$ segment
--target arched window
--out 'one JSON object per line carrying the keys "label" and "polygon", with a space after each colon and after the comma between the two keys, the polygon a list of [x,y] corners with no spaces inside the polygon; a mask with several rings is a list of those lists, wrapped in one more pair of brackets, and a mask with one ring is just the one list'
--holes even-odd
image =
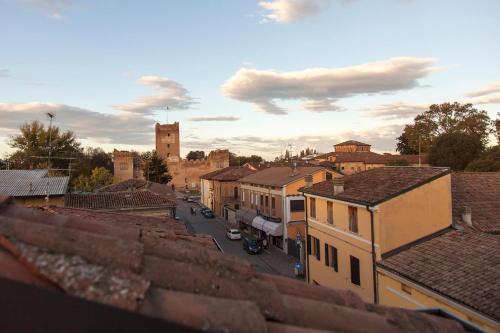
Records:
{"label": "arched window", "polygon": [[237,199],[238,199],[238,187],[234,187],[233,192],[234,190],[234,198]]}

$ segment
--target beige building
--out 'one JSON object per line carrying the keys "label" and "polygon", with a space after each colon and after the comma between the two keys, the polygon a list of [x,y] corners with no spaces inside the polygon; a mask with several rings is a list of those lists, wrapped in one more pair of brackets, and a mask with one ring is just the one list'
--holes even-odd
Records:
{"label": "beige building", "polygon": [[317,164],[342,173],[347,175],[385,166],[388,164],[403,163],[409,166],[428,166],[427,155],[405,155],[379,154],[371,151],[371,145],[357,141],[351,140],[334,145],[334,151],[332,152],[316,156],[310,160],[310,163]]}
{"label": "beige building", "polygon": [[318,183],[330,178],[336,173],[329,172],[324,168],[316,166],[302,167],[287,167],[270,167],[240,179],[241,201],[240,209],[237,213],[237,219],[240,223],[241,227],[246,228],[259,236],[267,239],[269,243],[299,258],[300,247],[295,243],[298,234],[303,241],[305,238],[305,217],[304,198],[297,189],[305,185],[306,180],[311,183]]}
{"label": "beige building", "polygon": [[463,172],[452,174],[452,199],[454,227],[414,242],[383,255],[382,260],[377,265],[380,304],[415,309],[438,308],[473,324],[489,332],[500,332],[500,182],[500,172]]}
{"label": "beige building", "polygon": [[381,259],[385,254],[404,245],[449,227],[452,222],[451,208],[450,177],[449,169],[443,168],[383,167],[323,182],[301,189],[307,199],[307,282],[316,284],[353,291],[369,302],[377,302],[376,261]]}
{"label": "beige building", "polygon": [[[173,177],[169,185],[173,185],[178,190],[200,190],[200,176],[216,170],[222,169],[229,166],[229,151],[218,149],[210,152],[205,159],[191,160],[183,159],[180,155],[180,126],[178,122],[171,124],[161,124],[157,123],[155,126],[155,141],[157,154],[164,159],[168,167],[170,175]],[[114,159],[115,183],[129,179],[144,179],[140,160],[136,153],[132,152],[120,151],[114,151]]]}

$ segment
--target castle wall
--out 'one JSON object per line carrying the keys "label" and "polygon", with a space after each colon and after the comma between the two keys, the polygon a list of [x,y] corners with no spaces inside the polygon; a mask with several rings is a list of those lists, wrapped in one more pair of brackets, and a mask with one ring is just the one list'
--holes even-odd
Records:
{"label": "castle wall", "polygon": [[166,124],[162,125],[156,122],[155,129],[156,150],[159,156],[169,163],[175,163],[180,161],[180,134],[179,123],[175,122],[174,124]]}

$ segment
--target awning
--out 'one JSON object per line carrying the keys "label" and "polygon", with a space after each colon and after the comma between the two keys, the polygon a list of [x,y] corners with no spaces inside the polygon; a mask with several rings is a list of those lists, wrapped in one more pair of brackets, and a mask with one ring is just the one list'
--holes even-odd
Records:
{"label": "awning", "polygon": [[236,220],[242,222],[246,224],[251,225],[253,220],[257,215],[255,212],[249,210],[243,209],[241,209],[236,212]]}
{"label": "awning", "polygon": [[253,220],[252,223],[252,227],[264,231],[266,234],[274,236],[283,236],[283,223],[272,222],[265,219],[260,216],[256,216]]}

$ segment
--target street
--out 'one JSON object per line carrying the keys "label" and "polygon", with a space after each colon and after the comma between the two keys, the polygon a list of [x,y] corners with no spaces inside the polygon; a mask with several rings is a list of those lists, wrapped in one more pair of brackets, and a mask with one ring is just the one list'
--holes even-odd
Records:
{"label": "street", "polygon": [[[177,214],[186,225],[189,231],[195,233],[208,234],[215,238],[217,242],[225,254],[237,256],[251,262],[255,267],[256,271],[282,275],[290,277],[294,277],[293,270],[296,259],[287,255],[280,250],[272,246],[268,249],[264,249],[260,254],[254,255],[250,255],[243,249],[241,240],[231,240],[225,235],[226,230],[223,219],[218,217],[211,219],[206,218],[199,212],[200,206],[196,203],[191,203],[178,199],[177,202]],[[190,214],[190,207],[195,207],[197,211],[196,215]]]}

